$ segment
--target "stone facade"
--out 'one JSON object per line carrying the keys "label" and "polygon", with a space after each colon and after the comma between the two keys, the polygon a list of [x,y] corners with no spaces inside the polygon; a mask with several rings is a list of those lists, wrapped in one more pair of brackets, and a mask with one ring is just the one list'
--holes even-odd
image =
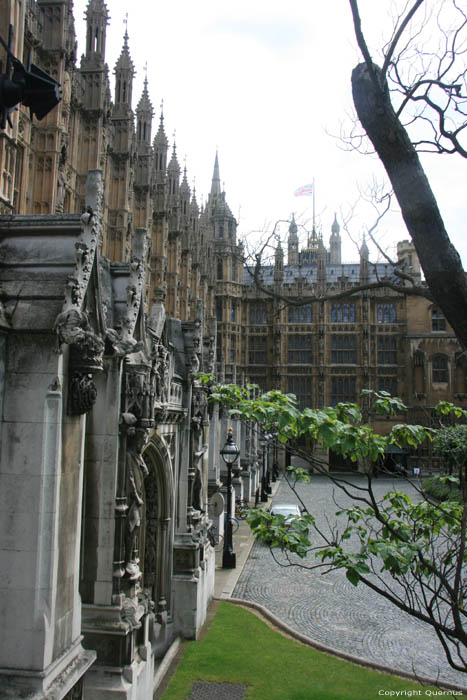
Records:
{"label": "stone facade", "polygon": [[197,369],[207,369],[209,340],[203,308],[199,306],[194,322],[166,318],[163,304],[157,301],[144,313],[147,237],[144,228],[134,231],[130,261],[113,263],[101,256],[103,184],[101,171],[89,172],[85,214],[1,217],[2,301],[1,353],[2,367],[1,539],[2,577],[0,608],[4,631],[0,648],[1,697],[62,698],[81,686],[84,698],[148,698],[153,690],[156,665],[176,636],[196,638],[214,587],[214,552],[208,541],[208,433],[218,425],[209,417],[206,397],[195,376]]}
{"label": "stone facade", "polygon": [[[274,264],[261,267],[260,281],[263,291],[253,281],[250,273],[245,271],[242,299],[239,304],[237,329],[239,350],[235,359],[249,380],[265,390],[276,388],[296,395],[301,406],[320,407],[344,401],[357,401],[362,389],[384,390],[401,397],[410,410],[396,420],[434,425],[433,407],[442,399],[467,406],[465,356],[441,310],[425,297],[402,293],[379,284],[385,277],[393,284],[401,284],[396,270],[410,274],[416,285],[423,286],[418,258],[411,242],[403,241],[398,244],[396,261],[373,264],[368,260],[368,247],[363,243],[358,263],[341,263],[341,244],[338,222],[334,220],[327,249],[322,238],[313,231],[304,249],[299,251],[296,223],[292,220],[289,230],[287,263],[281,245],[277,246]],[[419,466],[425,471],[439,466],[427,447],[408,457],[408,466]],[[344,463],[336,456],[319,454],[328,462],[331,469],[358,468],[350,463]],[[370,424],[385,435],[394,422],[370,416]],[[360,287],[367,289],[350,294]],[[227,374],[233,370],[227,365]]]}
{"label": "stone facade", "polygon": [[[390,265],[371,266],[364,247],[358,264],[341,264],[339,224],[333,222],[328,251],[313,231],[305,249],[299,250],[296,224],[290,226],[287,263],[279,245],[272,266],[262,268],[262,285],[293,301],[314,297],[311,305],[289,306],[257,289],[242,264],[243,248],[237,241],[237,224],[222,192],[217,154],[207,204],[200,208],[178,163],[175,143],[170,153],[162,112],[152,138],[153,110],[146,81],[135,111],[131,108],[134,70],[126,31],[111,93],[105,49],[109,13],[104,0],[90,0],[86,11],[87,41],[78,67],[71,0],[7,0],[0,7],[0,35],[6,39],[12,26],[12,53],[24,61],[27,57],[61,83],[64,99],[42,121],[33,120],[21,105],[0,135],[0,500],[0,615],[3,633],[0,643],[0,697],[148,700],[155,688],[158,664],[176,637],[196,638],[214,590],[214,551],[208,535],[212,524],[222,534],[225,473],[220,470],[219,451],[226,437],[227,417],[207,403],[206,393],[196,378],[197,371],[216,372],[219,381],[256,382],[264,389],[275,387],[296,393],[301,404],[315,406],[356,398],[361,388],[385,389],[401,395],[416,416],[443,397],[466,403],[467,393],[463,355],[442,314],[425,300],[379,289],[346,297],[345,292],[360,283],[394,273]],[[233,488],[238,499],[254,496],[261,481],[264,496],[268,448],[260,448],[254,427],[233,421],[233,435],[242,453],[233,470]],[[417,261],[408,243],[398,250],[418,279]],[[340,293],[339,300],[315,301],[328,293]],[[268,453],[276,465],[280,456],[275,449]],[[431,465],[429,454],[416,456]]]}

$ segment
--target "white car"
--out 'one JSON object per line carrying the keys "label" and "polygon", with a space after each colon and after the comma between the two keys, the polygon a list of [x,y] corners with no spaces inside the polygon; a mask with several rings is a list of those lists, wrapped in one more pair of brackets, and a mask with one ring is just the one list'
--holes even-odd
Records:
{"label": "white car", "polygon": [[299,506],[296,504],[289,504],[279,503],[273,505],[270,510],[272,515],[280,515],[286,518],[285,525],[288,526],[291,524],[292,520],[296,518],[301,516],[301,512]]}

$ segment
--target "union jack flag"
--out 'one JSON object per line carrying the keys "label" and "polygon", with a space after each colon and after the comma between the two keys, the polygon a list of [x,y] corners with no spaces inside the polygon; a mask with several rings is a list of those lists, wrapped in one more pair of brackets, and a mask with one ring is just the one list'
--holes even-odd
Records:
{"label": "union jack flag", "polygon": [[312,195],[313,191],[313,184],[307,184],[295,190],[294,195],[297,196],[308,195]]}

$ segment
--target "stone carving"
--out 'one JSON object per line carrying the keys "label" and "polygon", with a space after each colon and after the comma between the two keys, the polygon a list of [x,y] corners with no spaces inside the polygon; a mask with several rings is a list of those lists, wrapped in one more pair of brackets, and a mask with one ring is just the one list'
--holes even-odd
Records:
{"label": "stone carving", "polygon": [[201,431],[203,426],[208,424],[207,399],[205,390],[201,387],[196,386],[193,388],[192,409],[192,428],[197,432]]}
{"label": "stone carving", "polygon": [[[125,530],[125,571],[131,581],[140,580],[142,573],[139,566],[139,543],[140,531],[143,517],[144,495],[145,497],[144,479],[148,476],[149,472],[142,455],[148,434],[147,430],[140,428],[132,428],[127,429],[128,438],[126,459],[127,467],[127,493],[128,509]],[[123,414],[122,418],[128,425],[128,422],[135,424],[137,420],[132,414]]]}
{"label": "stone carving", "polygon": [[83,374],[79,372],[75,372],[70,379],[69,388],[69,401],[68,412],[72,415],[80,415],[88,412],[93,406],[97,398],[97,390],[92,378],[92,374]]}
{"label": "stone carving", "polygon": [[216,339],[215,335],[210,335],[208,342],[208,350],[207,365],[206,369],[207,373],[213,374],[215,371],[215,355]]}
{"label": "stone carving", "polygon": [[133,598],[125,597],[122,606],[120,615],[122,620],[128,624],[131,629],[137,629],[141,627],[141,619],[146,611],[145,605],[144,607],[137,598]]}
{"label": "stone carving", "polygon": [[143,341],[138,341],[128,333],[128,329],[122,328],[118,330],[108,328],[106,331],[106,336],[109,340],[113,348],[115,355],[120,356],[138,352],[142,350],[144,346]]}
{"label": "stone carving", "polygon": [[[90,171],[86,185],[86,195],[87,209],[81,218],[81,237],[75,244],[76,258],[74,274],[69,276],[65,290],[65,300],[62,312],[57,316],[54,327],[58,340],[59,352],[63,344],[70,345],[69,374],[69,412],[73,414],[81,414],[90,410],[96,399],[97,394],[91,372],[103,369],[104,340],[91,328],[86,312],[82,308],[83,300],[90,279],[96,251],[102,228],[101,214],[103,190],[101,171]],[[62,150],[62,166],[64,166],[67,152]]]}
{"label": "stone carving", "polygon": [[[102,369],[102,357],[104,349],[104,342],[100,337],[92,331],[88,319],[87,314],[74,306],[70,305],[67,309],[59,314],[56,319],[54,329],[57,334],[59,347],[64,343],[72,346],[73,362],[75,367],[79,365],[84,368],[88,367],[94,369]],[[73,286],[68,286],[69,294],[73,295]]]}
{"label": "stone carving", "polygon": [[144,269],[144,262],[147,252],[146,229],[136,229],[133,245],[133,254],[130,263],[130,282],[127,287],[127,296],[126,311],[119,325],[116,329],[108,328],[106,331],[106,336],[110,342],[116,355],[122,356],[139,352],[144,348],[144,342],[134,339],[134,332],[140,309],[143,291]]}
{"label": "stone carving", "polygon": [[154,397],[156,402],[163,403],[168,402],[169,390],[169,383],[168,379],[169,375],[169,353],[166,347],[162,343],[154,346],[152,355],[153,357],[153,375]]}
{"label": "stone carving", "polygon": [[203,495],[203,485],[202,470],[200,464],[202,457],[208,449],[208,445],[204,444],[201,449],[194,453],[194,459],[195,473],[193,485],[193,490],[192,505],[194,509],[199,511],[204,512],[202,499]]}

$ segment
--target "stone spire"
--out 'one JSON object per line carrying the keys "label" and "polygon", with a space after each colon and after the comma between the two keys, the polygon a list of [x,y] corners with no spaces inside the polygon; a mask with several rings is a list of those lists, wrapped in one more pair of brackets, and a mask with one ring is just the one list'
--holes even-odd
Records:
{"label": "stone spire", "polygon": [[189,226],[188,225],[190,214],[190,203],[191,191],[188,183],[187,176],[187,170],[185,165],[184,169],[182,181],[180,187],[180,203],[182,220],[185,226]]}
{"label": "stone spire", "polygon": [[297,225],[295,221],[294,214],[292,214],[292,220],[289,226],[288,241],[288,265],[298,265],[299,261],[299,248],[298,229]]}
{"label": "stone spire", "polygon": [[181,169],[178,160],[176,150],[176,145],[175,140],[173,144],[172,156],[167,168],[167,172],[169,181],[169,197],[177,196],[179,191],[180,181],[180,177]]}
{"label": "stone spire", "polygon": [[216,150],[216,152],[213,175],[212,180],[211,191],[210,193],[212,198],[219,196],[221,193],[221,184],[219,170],[218,154]]}
{"label": "stone spire", "polygon": [[82,68],[103,68],[105,60],[106,28],[109,22],[109,16],[107,7],[104,0],[90,0],[85,13],[86,25],[86,51],[82,58],[81,65]]}
{"label": "stone spire", "polygon": [[331,228],[330,245],[330,264],[341,264],[341,246],[340,227],[337,221],[337,217],[335,213],[334,221]]}
{"label": "stone spire", "polygon": [[154,167],[156,175],[156,180],[161,183],[165,177],[167,166],[168,140],[165,132],[164,123],[163,109],[161,105],[161,112],[158,130],[153,143],[154,157]]}
{"label": "stone spire", "polygon": [[275,252],[274,278],[275,285],[279,285],[283,282],[284,276],[284,253],[280,242],[279,240]]}
{"label": "stone spire", "polygon": [[154,114],[148,91],[148,80],[145,76],[143,91],[136,110],[137,124],[137,146],[138,152],[142,152],[150,150],[151,146],[151,139],[152,119]]}
{"label": "stone spire", "polygon": [[369,280],[369,250],[366,241],[365,233],[363,236],[363,242],[360,248],[360,283],[367,283]]}
{"label": "stone spire", "polygon": [[128,33],[126,28],[124,36],[124,42],[120,56],[116,64],[114,72],[115,76],[115,109],[125,114],[131,111],[132,95],[133,80],[135,73],[134,65],[130,56],[128,42]]}
{"label": "stone spire", "polygon": [[322,236],[320,235],[317,240],[318,240],[317,265],[317,278],[318,290],[320,294],[324,294],[325,289],[326,285],[326,251],[323,240]]}

